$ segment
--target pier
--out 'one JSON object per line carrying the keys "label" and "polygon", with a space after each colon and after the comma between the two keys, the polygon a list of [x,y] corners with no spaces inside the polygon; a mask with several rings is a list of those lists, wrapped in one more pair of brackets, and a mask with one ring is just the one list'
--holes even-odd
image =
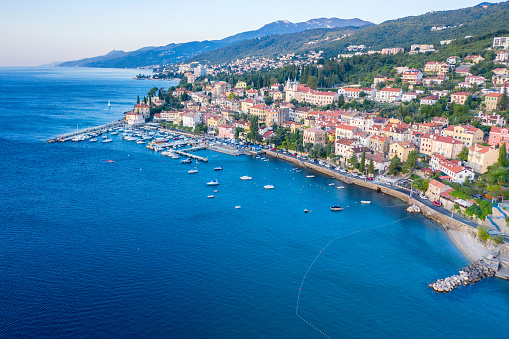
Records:
{"label": "pier", "polygon": [[185,151],[189,151],[189,149],[187,149],[182,151],[178,150],[174,151],[176,153],[182,156],[198,160],[204,162],[208,162],[208,158],[198,156],[194,154],[185,152]]}
{"label": "pier", "polygon": [[99,126],[76,131],[71,133],[64,134],[58,137],[52,138],[47,140],[47,143],[60,142],[70,141],[73,138],[77,136],[86,134],[91,133],[95,133],[99,132],[101,133],[105,130],[112,128],[123,126],[124,121],[120,120],[111,123]]}

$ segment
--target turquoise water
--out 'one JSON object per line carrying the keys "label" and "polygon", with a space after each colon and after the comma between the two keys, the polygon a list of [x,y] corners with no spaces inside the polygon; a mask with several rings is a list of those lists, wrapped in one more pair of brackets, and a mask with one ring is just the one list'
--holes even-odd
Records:
{"label": "turquoise water", "polygon": [[[494,278],[445,294],[435,294],[426,284],[455,273],[468,262],[436,223],[405,211],[406,206],[397,199],[315,174],[316,178],[305,178],[311,172],[294,173],[291,165],[272,158],[268,163],[248,157],[235,157],[201,150],[211,162],[198,165],[199,173],[188,175],[189,166],[150,151],[143,146],[113,138],[113,143],[44,143],[47,138],[75,129],[105,123],[118,118],[154,85],[168,88],[168,83],[130,80],[139,71],[80,69],[0,69],[0,116],[3,122],[0,132],[0,201],[3,207],[0,255],[0,337],[52,336],[67,337],[252,337],[321,338],[322,334],[296,316],[297,297],[303,277],[314,259],[331,240],[354,233],[333,241],[315,262],[302,286],[298,315],[330,337],[505,337],[505,330],[499,321],[509,313],[509,283]],[[333,214],[328,207],[338,203],[349,208]],[[205,183],[216,178],[222,183],[218,188],[207,187]],[[252,175],[253,181],[239,181],[241,175]],[[347,187],[339,190],[327,185],[332,182]],[[215,188],[219,190],[215,199],[206,198]],[[265,184],[275,185],[275,190],[263,190]],[[360,205],[360,200],[372,200],[371,205]],[[224,166],[222,172],[212,171],[218,165]],[[108,99],[114,107],[106,109]],[[382,226],[366,232],[356,232]]]}

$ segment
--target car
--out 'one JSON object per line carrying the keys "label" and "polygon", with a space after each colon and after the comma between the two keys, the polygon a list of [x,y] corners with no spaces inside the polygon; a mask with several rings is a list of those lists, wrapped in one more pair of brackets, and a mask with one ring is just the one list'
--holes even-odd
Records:
{"label": "car", "polygon": [[421,193],[419,196],[421,199],[426,200],[428,199],[427,196]]}
{"label": "car", "polygon": [[385,184],[388,186],[392,186],[392,183],[388,182]]}
{"label": "car", "polygon": [[314,159],[313,162],[315,163],[319,163],[317,159]]}
{"label": "car", "polygon": [[371,177],[366,177],[367,180],[371,181],[374,179]]}
{"label": "car", "polygon": [[441,207],[442,205],[443,204],[439,201],[433,201],[433,203],[432,201],[433,205],[438,206],[436,207]]}
{"label": "car", "polygon": [[325,162],[321,161],[319,161],[320,166],[321,165],[325,165]]}
{"label": "car", "polygon": [[273,148],[269,149],[272,151],[276,151],[277,150]]}
{"label": "car", "polygon": [[297,155],[292,153],[291,156],[293,157],[297,157],[295,156]]}

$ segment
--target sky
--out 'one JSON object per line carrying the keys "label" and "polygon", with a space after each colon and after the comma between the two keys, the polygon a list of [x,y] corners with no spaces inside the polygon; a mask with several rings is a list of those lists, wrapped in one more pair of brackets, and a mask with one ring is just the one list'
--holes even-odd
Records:
{"label": "sky", "polygon": [[435,0],[419,1],[397,0],[363,0],[359,1],[343,0],[323,0],[316,3],[305,0],[258,0],[254,1],[222,0],[211,1],[197,0],[153,0],[149,2],[126,0],[89,0],[85,1],[67,0],[0,0],[0,66],[36,66],[53,62],[74,60],[106,54],[112,50],[130,51],[145,47],[200,40],[215,40],[246,31],[255,30],[270,22],[281,20],[300,22],[322,17],[358,18],[378,24],[387,20],[422,14],[431,11],[458,9],[479,4],[483,0]]}

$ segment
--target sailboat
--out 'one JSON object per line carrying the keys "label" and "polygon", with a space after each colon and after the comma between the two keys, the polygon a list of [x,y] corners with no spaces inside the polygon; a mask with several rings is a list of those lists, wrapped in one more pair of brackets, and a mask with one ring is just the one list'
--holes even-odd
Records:
{"label": "sailboat", "polygon": [[112,107],[111,106],[109,99],[108,102],[108,108]]}

